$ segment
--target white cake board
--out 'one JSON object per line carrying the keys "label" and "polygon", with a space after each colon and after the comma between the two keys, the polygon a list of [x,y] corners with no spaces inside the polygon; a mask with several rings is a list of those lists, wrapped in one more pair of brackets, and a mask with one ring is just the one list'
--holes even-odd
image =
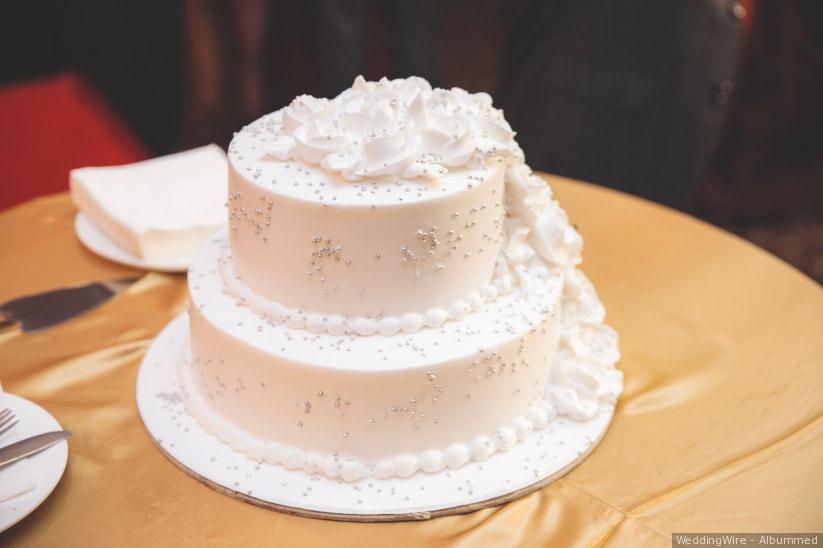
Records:
{"label": "white cake board", "polygon": [[256,462],[233,450],[208,433],[187,413],[179,390],[176,369],[182,345],[188,340],[188,318],[184,313],[171,322],[152,343],[141,364],[137,380],[137,407],[152,440],[170,460],[201,482],[221,492],[253,504],[297,515],[327,519],[364,522],[418,520],[447,515],[463,513],[501,504],[532,492],[562,476],[582,461],[600,441],[612,418],[613,406],[605,407],[591,420],[582,423],[560,417],[507,452],[497,453],[484,462],[471,462],[458,469],[429,474],[421,471],[410,478],[381,480],[369,478],[353,483],[330,479],[322,475],[311,475],[262,462]]}

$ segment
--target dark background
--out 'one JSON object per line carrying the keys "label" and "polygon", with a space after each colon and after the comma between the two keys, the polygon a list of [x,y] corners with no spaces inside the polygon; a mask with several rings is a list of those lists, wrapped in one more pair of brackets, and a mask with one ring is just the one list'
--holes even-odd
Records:
{"label": "dark background", "polygon": [[[144,157],[216,142],[226,147],[233,131],[262,114],[280,108],[300,93],[331,97],[346,88],[359,72],[371,79],[419,74],[438,86],[490,92],[509,119],[532,167],[621,189],[697,215],[744,236],[793,263],[820,282],[823,278],[823,3],[818,0],[695,0],[691,2],[628,0],[624,2],[494,1],[322,1],[286,2],[198,0],[126,2],[94,1],[34,1],[5,6],[0,29],[0,122],[0,148],[15,149],[20,131],[10,120],[27,102],[26,86],[39,85],[80,91],[101,104]],[[82,162],[112,163],[115,157],[102,155],[105,147],[75,143],[87,149]],[[0,154],[1,189],[8,184],[15,158]],[[43,193],[66,187],[65,177],[44,174]],[[3,111],[4,90],[15,91],[16,103]],[[46,116],[41,132],[58,132]],[[53,107],[63,116],[58,99]]]}

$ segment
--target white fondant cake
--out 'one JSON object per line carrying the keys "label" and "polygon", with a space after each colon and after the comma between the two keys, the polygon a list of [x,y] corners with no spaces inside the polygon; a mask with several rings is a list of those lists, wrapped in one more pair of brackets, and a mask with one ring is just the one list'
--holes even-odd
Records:
{"label": "white fondant cake", "polygon": [[433,88],[421,78],[367,82],[358,77],[352,88],[331,100],[300,96],[284,109],[261,118],[237,133],[229,148],[229,227],[209,238],[189,269],[190,342],[180,360],[179,375],[187,408],[206,429],[249,458],[349,481],[439,472],[507,450],[560,415],[584,421],[615,401],[622,388],[616,332],[603,324],[604,311],[591,284],[578,269],[582,241],[546,185],[526,165],[511,128],[486,94]]}

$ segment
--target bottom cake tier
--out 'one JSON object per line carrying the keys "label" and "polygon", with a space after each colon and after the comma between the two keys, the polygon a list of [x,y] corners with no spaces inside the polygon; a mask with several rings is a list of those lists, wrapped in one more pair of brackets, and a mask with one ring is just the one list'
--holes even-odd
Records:
{"label": "bottom cake tier", "polygon": [[523,281],[506,294],[480,305],[463,318],[410,333],[364,336],[353,334],[334,335],[289,327],[282,321],[275,321],[233,296],[226,288],[218,264],[229,259],[226,232],[221,230],[200,250],[190,269],[190,343],[180,361],[179,375],[187,408],[206,429],[247,457],[351,481],[369,477],[407,477],[421,470],[428,473],[459,467],[471,460],[483,460],[510,447],[553,419],[555,412],[546,395],[559,335],[563,277],[540,270],[523,275]]}

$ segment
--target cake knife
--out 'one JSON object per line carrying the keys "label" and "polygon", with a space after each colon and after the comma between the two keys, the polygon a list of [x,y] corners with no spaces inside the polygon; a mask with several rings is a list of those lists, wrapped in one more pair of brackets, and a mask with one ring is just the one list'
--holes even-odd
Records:
{"label": "cake knife", "polygon": [[0,306],[0,326],[6,323],[19,323],[23,332],[34,332],[42,330],[72,318],[82,313],[100,305],[136,281],[140,277],[127,278],[95,282],[79,286],[64,288],[26,296],[11,300]]}
{"label": "cake knife", "polygon": [[0,448],[0,467],[4,466],[11,463],[39,452],[71,436],[71,432],[63,430],[40,434],[30,437]]}

